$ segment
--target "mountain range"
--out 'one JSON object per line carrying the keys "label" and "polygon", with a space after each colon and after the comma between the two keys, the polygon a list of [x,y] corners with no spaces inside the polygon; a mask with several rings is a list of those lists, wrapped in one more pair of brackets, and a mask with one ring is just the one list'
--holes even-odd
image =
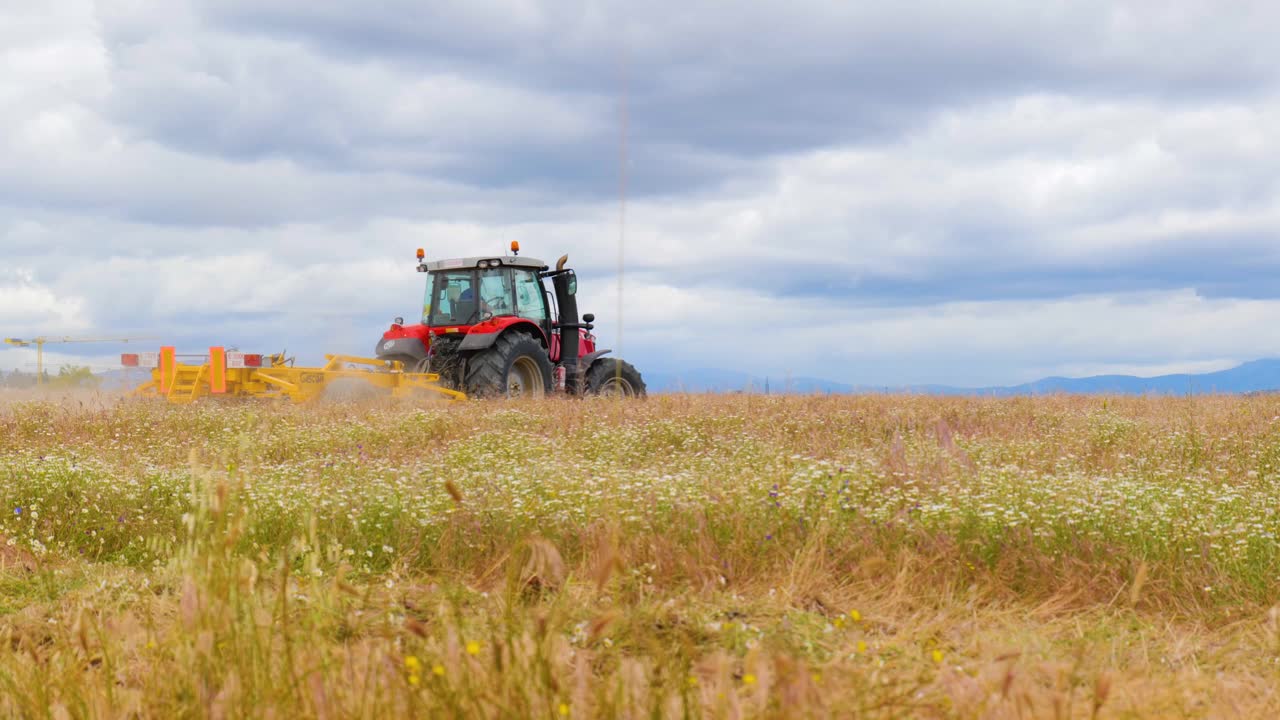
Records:
{"label": "mountain range", "polygon": [[647,372],[643,375],[651,392],[695,392],[818,393],[899,392],[923,394],[1009,396],[1063,393],[1104,394],[1163,394],[1170,395],[1261,392],[1280,389],[1280,359],[1260,359],[1221,371],[1196,374],[1173,374],[1150,377],[1123,375],[1102,375],[1078,378],[1050,377],[1018,385],[969,388],[929,384],[892,387],[857,385],[810,377],[760,377],[730,370],[701,368],[675,373]]}

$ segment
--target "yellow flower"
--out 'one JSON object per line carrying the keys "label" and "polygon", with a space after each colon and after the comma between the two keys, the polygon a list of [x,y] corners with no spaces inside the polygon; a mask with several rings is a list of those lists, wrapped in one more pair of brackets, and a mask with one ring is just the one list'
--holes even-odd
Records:
{"label": "yellow flower", "polygon": [[435,664],[432,669],[433,674],[440,677],[443,677],[445,673],[445,669],[443,665],[439,664]]}
{"label": "yellow flower", "polygon": [[816,684],[821,684],[822,680],[822,675],[819,673],[812,673],[811,678],[812,682]]}
{"label": "yellow flower", "polygon": [[940,650],[936,649],[932,651],[932,658],[934,662],[938,664],[942,663],[944,657],[944,653]]}
{"label": "yellow flower", "polygon": [[475,656],[479,654],[481,649],[480,643],[475,641],[471,641],[466,644],[466,652],[470,655]]}
{"label": "yellow flower", "polygon": [[862,619],[861,613],[857,609],[849,610],[849,617],[855,622],[860,622]]}
{"label": "yellow flower", "polygon": [[693,675],[689,675],[687,679],[687,683],[688,687],[692,688],[698,686],[699,682],[697,677]]}
{"label": "yellow flower", "polygon": [[570,711],[570,706],[566,703],[560,703],[558,709],[559,714],[562,716],[568,716]]}
{"label": "yellow flower", "polygon": [[410,655],[410,656],[405,657],[404,662],[405,668],[411,672],[417,672],[421,666],[419,659],[415,656]]}
{"label": "yellow flower", "polygon": [[859,654],[865,654],[867,651],[867,644],[865,641],[859,640],[856,645],[856,652]]}
{"label": "yellow flower", "polygon": [[747,686],[753,685],[758,681],[755,675],[750,673],[746,673],[742,679],[744,684],[749,685]]}
{"label": "yellow flower", "polygon": [[834,622],[835,627],[839,629],[844,627],[844,620],[841,618],[837,618]]}
{"label": "yellow flower", "polygon": [[415,686],[419,685],[421,680],[420,675],[415,673],[408,676],[408,681],[411,685]]}

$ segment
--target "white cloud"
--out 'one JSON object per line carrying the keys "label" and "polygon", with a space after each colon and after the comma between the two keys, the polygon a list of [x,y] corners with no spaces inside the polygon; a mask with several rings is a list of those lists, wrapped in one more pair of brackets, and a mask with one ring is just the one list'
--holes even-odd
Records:
{"label": "white cloud", "polygon": [[0,327],[6,338],[36,334],[73,331],[87,326],[84,308],[84,299],[77,296],[60,296],[51,289],[33,281],[29,272],[19,269],[0,270]]}

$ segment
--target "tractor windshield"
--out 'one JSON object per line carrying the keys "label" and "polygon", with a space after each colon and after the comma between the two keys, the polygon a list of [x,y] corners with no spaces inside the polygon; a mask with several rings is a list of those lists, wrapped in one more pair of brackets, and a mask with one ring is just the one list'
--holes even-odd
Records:
{"label": "tractor windshield", "polygon": [[507,268],[487,268],[476,270],[460,270],[435,273],[424,306],[424,322],[432,326],[471,325],[486,317],[514,314],[514,300],[511,269]]}

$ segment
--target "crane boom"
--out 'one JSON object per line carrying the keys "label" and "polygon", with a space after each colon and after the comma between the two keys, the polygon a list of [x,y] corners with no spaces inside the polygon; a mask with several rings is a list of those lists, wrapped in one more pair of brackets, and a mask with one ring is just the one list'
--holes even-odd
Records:
{"label": "crane boom", "polygon": [[17,347],[26,347],[35,346],[37,351],[37,386],[42,385],[44,375],[43,354],[44,344],[83,343],[128,343],[152,339],[148,338],[80,338],[65,336],[40,336],[31,339],[11,338],[4,338],[5,344]]}

